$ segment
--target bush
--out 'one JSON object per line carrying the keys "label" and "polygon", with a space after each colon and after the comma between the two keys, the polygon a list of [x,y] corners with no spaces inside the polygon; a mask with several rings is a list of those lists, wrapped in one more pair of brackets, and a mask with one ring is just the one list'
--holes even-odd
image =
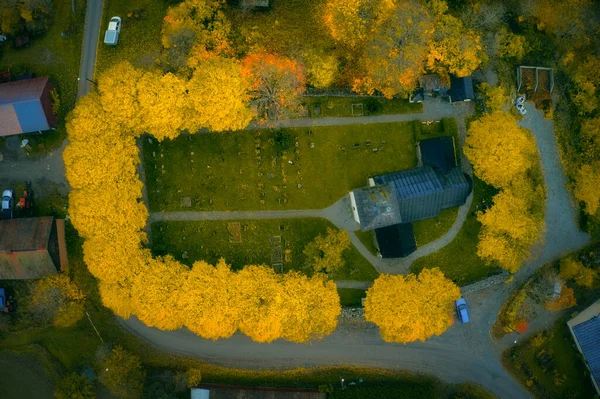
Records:
{"label": "bush", "polygon": [[54,394],[55,399],[93,399],[96,397],[91,383],[84,377],[73,372],[64,377],[57,385]]}
{"label": "bush", "polygon": [[110,355],[104,361],[100,379],[105,386],[114,394],[124,399],[136,399],[141,396],[146,374],[138,357],[127,352],[121,347],[117,346],[112,351]]}
{"label": "bush", "polygon": [[284,130],[278,130],[274,135],[274,144],[277,154],[281,156],[282,153],[287,150],[291,147],[292,137],[288,131]]}
{"label": "bush", "polygon": [[367,115],[372,115],[381,112],[383,107],[381,103],[378,99],[374,98],[369,98],[365,100],[364,105],[367,112]]}

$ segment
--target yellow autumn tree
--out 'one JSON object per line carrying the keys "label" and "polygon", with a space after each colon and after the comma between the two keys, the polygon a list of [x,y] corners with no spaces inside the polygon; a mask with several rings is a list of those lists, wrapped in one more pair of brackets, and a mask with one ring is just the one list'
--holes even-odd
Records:
{"label": "yellow autumn tree", "polygon": [[340,300],[335,282],[327,280],[326,276],[318,274],[310,278],[295,272],[284,274],[282,283],[283,303],[284,310],[282,324],[282,338],[295,342],[306,342],[319,339],[331,333],[335,330],[341,310]]}
{"label": "yellow autumn tree", "polygon": [[67,275],[62,274],[49,277],[36,281],[32,288],[32,295],[28,307],[29,312],[33,315],[36,321],[43,323],[51,323],[58,327],[71,327],[83,317],[85,296],[75,283],[72,282]]}
{"label": "yellow autumn tree", "polygon": [[215,267],[203,261],[196,261],[188,275],[184,290],[185,294],[181,296],[179,306],[184,317],[184,323],[186,327],[196,334],[208,339],[228,338],[237,331],[242,314],[240,307],[242,291],[238,285],[239,278],[224,261],[220,260]]}
{"label": "yellow autumn tree", "polygon": [[531,246],[538,240],[544,228],[543,220],[539,219],[531,212],[527,197],[516,195],[511,189],[507,189],[494,196],[494,205],[484,213],[479,213],[477,217],[482,224],[482,228],[479,235],[478,256],[492,262],[496,262],[503,268],[511,272],[516,272],[522,263],[529,255]]}
{"label": "yellow autumn tree", "polygon": [[390,15],[375,28],[366,45],[361,60],[363,76],[356,79],[353,86],[354,91],[372,94],[376,89],[389,98],[398,95],[406,97],[415,89],[419,77],[423,72],[429,44],[434,30],[432,18],[427,10],[421,3],[401,1],[396,4]]}
{"label": "yellow autumn tree", "polygon": [[186,88],[185,81],[173,74],[169,73],[164,75],[157,72],[145,72],[142,77],[138,80],[138,97],[140,105],[140,118],[142,122],[142,129],[151,134],[160,141],[166,138],[172,139],[177,137],[183,128],[186,118]]}
{"label": "yellow autumn tree", "polygon": [[483,63],[487,61],[487,57],[483,48],[480,35],[476,31],[466,28],[460,19],[446,13],[447,5],[442,1],[436,0],[429,3],[431,8],[433,3],[437,3],[433,8],[432,14],[435,15],[434,22],[434,31],[426,61],[427,67],[430,71],[435,72],[443,76],[453,74],[459,77],[468,76],[474,71]]}
{"label": "yellow autumn tree", "polygon": [[373,29],[387,17],[389,13],[394,7],[394,0],[330,0],[325,4],[324,17],[324,21],[332,37],[337,41],[353,49],[361,47],[368,38],[372,35]]}
{"label": "yellow autumn tree", "polygon": [[381,275],[368,290],[364,306],[366,320],[374,323],[379,327],[382,338],[388,342],[400,342],[405,343],[419,340],[424,341],[434,335],[441,335],[447,328],[453,324],[453,315],[454,301],[460,297],[460,290],[452,281],[448,280],[438,268],[432,269],[423,269],[418,276],[411,274],[404,276]]}
{"label": "yellow autumn tree", "polygon": [[181,298],[185,293],[183,289],[189,269],[169,256],[164,258],[148,259],[147,265],[144,270],[135,277],[131,288],[132,306],[137,317],[147,325],[164,330],[174,330],[183,326],[183,318],[180,304]]}
{"label": "yellow autumn tree", "polygon": [[505,59],[514,60],[520,62],[527,53],[528,50],[527,43],[525,36],[515,34],[503,27],[496,35],[496,40],[498,47],[498,56]]}
{"label": "yellow autumn tree", "polygon": [[342,267],[344,263],[343,258],[343,252],[351,248],[350,237],[346,231],[328,228],[325,236],[320,234],[306,246],[303,252],[307,259],[308,264],[312,267],[315,272],[322,272],[331,273]]}
{"label": "yellow autumn tree", "polygon": [[584,62],[580,63],[572,77],[574,84],[574,88],[572,94],[573,101],[577,106],[577,110],[580,115],[591,114],[599,108],[600,102],[599,96],[600,80],[600,57],[588,56]]}
{"label": "yellow autumn tree", "polygon": [[240,319],[239,330],[257,342],[270,342],[281,337],[283,332],[284,300],[284,295],[281,284],[279,284],[279,276],[271,269],[264,266],[247,266],[238,273],[238,284],[241,292],[240,313],[244,316]]}
{"label": "yellow autumn tree", "polygon": [[576,199],[584,203],[585,207],[585,212],[590,215],[594,215],[597,211],[600,205],[600,186],[599,182],[600,170],[600,163],[594,163],[592,164],[583,164],[577,171],[575,175],[575,180],[573,193]]}
{"label": "yellow autumn tree", "polygon": [[318,88],[327,88],[333,83],[337,76],[339,65],[337,58],[333,55],[322,52],[315,49],[311,49],[302,56],[306,71],[307,82],[311,85]]}
{"label": "yellow autumn tree", "polygon": [[533,166],[535,160],[536,148],[534,140],[529,132],[517,125],[515,117],[501,111],[496,111],[473,122],[470,126],[463,151],[474,167],[476,173],[481,179],[494,186],[499,188],[507,186],[517,175],[524,173]]}
{"label": "yellow autumn tree", "polygon": [[509,99],[506,92],[502,86],[490,86],[486,81],[478,85],[478,89],[483,95],[485,99],[485,104],[487,108],[490,112],[497,111],[501,111],[504,106],[508,104]]}
{"label": "yellow autumn tree", "polygon": [[185,126],[192,131],[204,128],[214,131],[239,130],[245,128],[255,116],[249,108],[249,82],[242,77],[241,64],[236,60],[219,57],[211,57],[205,61],[194,71],[193,76],[187,83],[187,87],[190,109],[189,117]]}

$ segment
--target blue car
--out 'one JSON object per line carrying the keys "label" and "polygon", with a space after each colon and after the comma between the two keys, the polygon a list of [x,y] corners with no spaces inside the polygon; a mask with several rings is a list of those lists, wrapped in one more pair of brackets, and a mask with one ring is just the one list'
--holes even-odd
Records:
{"label": "blue car", "polygon": [[461,299],[456,300],[455,305],[456,303],[456,308],[459,319],[462,323],[467,323],[470,321],[468,311],[466,300],[463,298],[459,298]]}
{"label": "blue car", "polygon": [[0,312],[2,312],[7,305],[6,301],[6,297],[4,288],[0,288]]}

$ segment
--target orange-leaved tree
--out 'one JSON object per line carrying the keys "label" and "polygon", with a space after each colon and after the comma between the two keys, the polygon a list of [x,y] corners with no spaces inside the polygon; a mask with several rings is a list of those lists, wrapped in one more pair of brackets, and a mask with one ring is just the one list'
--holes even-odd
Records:
{"label": "orange-leaved tree", "polygon": [[265,119],[276,119],[296,113],[300,106],[299,96],[305,91],[305,77],[302,65],[293,60],[279,55],[263,51],[255,53],[249,53],[242,62],[242,76],[248,80],[252,98],[251,102],[259,117]]}
{"label": "orange-leaved tree", "polygon": [[405,343],[418,340],[423,341],[432,336],[441,334],[454,323],[453,316],[454,301],[460,297],[460,291],[458,286],[448,279],[444,275],[437,267],[433,269],[423,269],[418,276],[411,274],[404,276],[381,275],[367,292],[364,308],[366,319],[379,327],[382,338],[388,342],[400,342]]}

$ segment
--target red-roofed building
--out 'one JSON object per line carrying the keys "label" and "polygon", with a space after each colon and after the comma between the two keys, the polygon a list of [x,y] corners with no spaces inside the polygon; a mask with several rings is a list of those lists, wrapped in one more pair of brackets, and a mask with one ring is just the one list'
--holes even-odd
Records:
{"label": "red-roofed building", "polygon": [[49,130],[56,127],[56,117],[52,110],[52,102],[50,93],[55,87],[49,82],[48,77],[40,77],[0,84],[0,136],[6,136],[25,133]]}
{"label": "red-roofed building", "polygon": [[29,279],[46,277],[65,269],[67,265],[67,256],[65,239],[64,220],[59,219],[55,221],[53,217],[38,217],[36,218],[20,218],[0,221],[0,280],[7,279]]}

